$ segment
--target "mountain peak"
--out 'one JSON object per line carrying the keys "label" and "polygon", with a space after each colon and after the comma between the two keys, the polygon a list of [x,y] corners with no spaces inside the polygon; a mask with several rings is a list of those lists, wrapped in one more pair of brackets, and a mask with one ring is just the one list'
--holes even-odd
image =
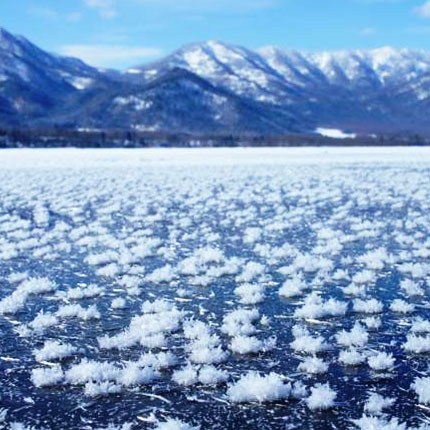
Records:
{"label": "mountain peak", "polygon": [[232,46],[222,41],[215,39],[210,39],[205,41],[196,43],[198,45],[206,47],[212,48],[212,49],[221,47],[224,48]]}
{"label": "mountain peak", "polygon": [[27,41],[27,40],[24,36],[16,35],[12,34],[2,27],[0,27],[0,41],[6,41],[9,43],[17,43],[20,41]]}
{"label": "mountain peak", "polygon": [[16,39],[15,38],[12,34],[7,31],[2,27],[0,27],[0,41],[9,41],[9,42]]}
{"label": "mountain peak", "polygon": [[0,27],[0,37],[4,37],[5,36],[10,35],[10,33],[6,31],[3,27]]}
{"label": "mountain peak", "polygon": [[20,55],[21,54],[21,50],[20,46],[19,39],[7,31],[3,28],[0,27],[0,51],[1,51],[7,55],[12,54],[16,55]]}

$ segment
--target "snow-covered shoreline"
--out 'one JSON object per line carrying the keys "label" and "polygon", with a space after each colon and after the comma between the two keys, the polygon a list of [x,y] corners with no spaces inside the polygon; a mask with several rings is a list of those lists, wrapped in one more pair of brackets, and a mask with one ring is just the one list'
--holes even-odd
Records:
{"label": "snow-covered shoreline", "polygon": [[76,148],[14,149],[5,149],[0,152],[0,169],[12,167],[96,167],[129,165],[164,164],[200,164],[204,165],[259,164],[318,164],[341,163],[403,163],[407,162],[420,163],[430,162],[430,147],[353,147],[271,147],[253,148],[249,147],[231,148],[156,148],[134,149],[80,149]]}

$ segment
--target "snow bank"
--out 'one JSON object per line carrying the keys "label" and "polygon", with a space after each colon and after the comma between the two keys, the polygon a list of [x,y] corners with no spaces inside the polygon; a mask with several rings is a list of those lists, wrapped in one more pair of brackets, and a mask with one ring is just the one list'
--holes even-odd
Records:
{"label": "snow bank", "polygon": [[356,137],[356,133],[346,133],[341,130],[337,129],[325,128],[320,127],[315,130],[316,133],[321,135],[324,136],[336,139],[341,139],[350,138],[352,139]]}

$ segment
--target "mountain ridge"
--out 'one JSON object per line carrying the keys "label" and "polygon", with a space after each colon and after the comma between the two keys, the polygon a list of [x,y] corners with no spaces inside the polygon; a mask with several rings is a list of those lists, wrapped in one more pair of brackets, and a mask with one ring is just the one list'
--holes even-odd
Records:
{"label": "mountain ridge", "polygon": [[361,134],[410,130],[430,135],[430,125],[427,120],[430,113],[430,53],[420,50],[385,47],[369,50],[355,50],[308,52],[268,46],[256,51],[214,40],[187,45],[158,60],[121,71],[99,69],[86,65],[82,60],[51,54],[42,50],[22,36],[15,36],[0,28],[0,127],[120,128],[148,131],[219,133],[243,132],[264,134],[313,133],[318,127],[335,128]]}

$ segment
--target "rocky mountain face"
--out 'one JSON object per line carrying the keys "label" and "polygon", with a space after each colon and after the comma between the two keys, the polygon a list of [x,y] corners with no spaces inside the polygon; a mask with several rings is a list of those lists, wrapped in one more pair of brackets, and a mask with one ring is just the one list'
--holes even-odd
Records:
{"label": "rocky mountain face", "polygon": [[359,133],[370,133],[407,131],[430,134],[430,55],[424,52],[404,49],[398,50],[388,47],[366,51],[353,51],[308,53],[269,47],[256,52],[240,47],[212,41],[187,46],[156,62],[139,66],[123,71],[106,71],[93,68],[76,59],[52,55],[40,49],[22,37],[0,30],[0,127],[40,127],[107,128],[202,133],[256,133],[261,134],[310,133],[319,127],[334,128]]}

